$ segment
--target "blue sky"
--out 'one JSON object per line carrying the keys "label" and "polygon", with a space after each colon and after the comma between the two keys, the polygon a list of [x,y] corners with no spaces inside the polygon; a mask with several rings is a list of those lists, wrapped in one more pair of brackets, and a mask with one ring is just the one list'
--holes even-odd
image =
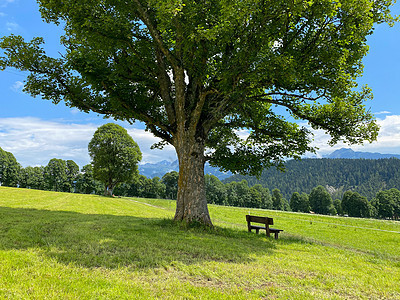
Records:
{"label": "blue sky", "polygon": [[[23,83],[26,74],[12,69],[8,69],[0,73],[0,148],[12,152],[20,163],[24,166],[31,165],[46,165],[51,158],[72,159],[81,166],[90,162],[87,152],[87,145],[97,127],[113,120],[106,120],[94,113],[88,114],[67,107],[62,103],[55,105],[48,101],[32,97],[22,92]],[[377,142],[360,146],[351,146],[353,150],[387,153],[400,154],[400,98],[399,94],[400,76],[400,23],[391,28],[387,24],[376,25],[375,33],[367,39],[371,50],[364,60],[364,76],[358,80],[360,85],[367,84],[373,89],[374,99],[367,104],[375,114],[381,127],[380,135]],[[46,43],[45,47],[50,55],[57,56],[62,49],[59,45],[59,37],[62,33],[61,28],[46,23],[41,20],[36,2],[32,0],[0,0],[0,37],[12,34],[22,35],[27,41],[36,36],[44,36]],[[143,162],[157,162],[164,159],[173,161],[176,157],[173,147],[168,147],[163,150],[150,150],[150,146],[158,140],[150,134],[144,131],[144,126],[139,123],[133,126],[121,123],[138,143],[143,153]],[[338,148],[350,146],[340,144],[332,148],[327,145],[328,137],[318,130],[315,134],[315,144],[320,148],[318,155],[327,154]],[[396,4],[393,9],[393,13],[400,13],[400,4]]]}

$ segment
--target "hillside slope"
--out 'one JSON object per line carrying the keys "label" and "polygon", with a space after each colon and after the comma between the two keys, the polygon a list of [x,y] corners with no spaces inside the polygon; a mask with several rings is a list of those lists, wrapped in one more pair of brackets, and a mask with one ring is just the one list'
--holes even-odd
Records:
{"label": "hillside slope", "polygon": [[[212,230],[197,228],[185,228],[171,222],[175,207],[175,201],[151,199],[107,198],[97,196],[70,194],[0,187],[0,298],[25,299],[255,299],[265,298],[290,299],[328,299],[333,298],[400,299],[400,256],[398,250],[400,231],[400,222],[332,217],[294,213],[217,206],[209,205],[210,213],[216,228]],[[268,239],[262,234],[247,233],[244,215],[248,213],[273,216],[276,227],[284,230],[278,240]]]}
{"label": "hillside slope", "polygon": [[272,168],[265,170],[259,179],[249,176],[236,175],[224,180],[224,182],[239,181],[246,179],[250,186],[259,183],[271,190],[275,188],[279,189],[288,200],[294,192],[303,192],[310,193],[311,189],[319,185],[326,186],[331,193],[333,198],[342,198],[344,191],[349,190],[357,192],[371,200],[379,190],[394,188],[400,189],[400,159],[394,158],[388,159],[304,159],[299,161],[291,160],[287,161],[285,173]]}

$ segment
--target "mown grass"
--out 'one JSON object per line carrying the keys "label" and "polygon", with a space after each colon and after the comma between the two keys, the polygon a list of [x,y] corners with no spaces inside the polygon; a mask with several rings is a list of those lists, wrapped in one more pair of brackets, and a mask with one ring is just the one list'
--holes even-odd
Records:
{"label": "mown grass", "polygon": [[[197,228],[185,229],[171,221],[174,213],[174,201],[151,199],[106,198],[97,196],[59,193],[0,187],[0,298],[5,299],[244,299],[274,298],[289,299],[400,299],[400,253],[400,222],[344,218],[216,206],[210,205],[210,213],[216,227],[214,231]],[[285,230],[278,240],[268,239],[263,235],[246,233],[245,214],[249,213],[274,217],[275,227]]]}

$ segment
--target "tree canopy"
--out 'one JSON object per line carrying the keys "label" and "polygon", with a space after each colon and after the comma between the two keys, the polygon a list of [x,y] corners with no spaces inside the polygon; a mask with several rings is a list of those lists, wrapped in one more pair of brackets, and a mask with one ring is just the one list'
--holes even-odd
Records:
{"label": "tree canopy", "polygon": [[400,215],[400,191],[392,188],[392,189],[384,191],[379,191],[376,196],[374,203],[377,209],[377,213],[379,217],[384,218],[394,218],[398,219]]}
{"label": "tree canopy", "polygon": [[0,185],[15,187],[18,185],[19,177],[21,166],[17,161],[13,154],[10,152],[4,151],[1,147],[0,150]]}
{"label": "tree canopy", "polygon": [[309,196],[309,201],[311,208],[315,213],[324,214],[328,214],[333,204],[332,199],[325,187],[321,186],[318,186],[313,189],[312,190]]}
{"label": "tree canopy", "polygon": [[92,159],[93,171],[94,178],[99,180],[105,184],[105,195],[111,196],[113,195],[112,191],[120,183],[133,181],[135,175],[138,176],[138,163],[141,159],[142,155],[138,145],[123,127],[113,123],[109,123],[99,127],[94,134],[88,146],[89,153]]}
{"label": "tree canopy", "polygon": [[[43,37],[26,42],[22,37],[12,35],[2,39],[0,45],[6,53],[0,60],[0,68],[13,67],[31,72],[25,83],[24,91],[58,103],[63,100],[69,106],[132,122],[139,120],[145,122],[148,130],[161,139],[160,147],[167,143],[174,146],[178,155],[180,171],[176,220],[197,221],[211,225],[206,203],[204,179],[204,162],[208,160],[210,164],[235,173],[258,174],[267,166],[281,166],[283,157],[299,158],[304,152],[316,150],[310,145],[312,138],[310,130],[286,119],[276,108],[283,107],[295,119],[307,120],[313,129],[325,129],[332,137],[331,144],[343,140],[354,144],[376,139],[378,126],[364,102],[372,97],[369,88],[355,90],[357,77],[362,73],[362,59],[368,50],[365,38],[373,32],[374,23],[392,22],[389,10],[392,0],[361,0],[275,1],[247,0],[237,1],[149,0],[118,1],[110,0],[38,0],[43,20],[64,26],[65,34],[61,39],[66,51],[60,58],[53,58],[46,55],[42,47]],[[243,129],[247,133],[243,139]]]}
{"label": "tree canopy", "polygon": [[292,211],[297,212],[308,212],[310,211],[310,207],[308,195],[305,193],[303,192],[300,196],[300,193],[296,192],[294,192],[291,197],[290,200],[290,207]]}
{"label": "tree canopy", "polygon": [[178,172],[174,171],[172,171],[167,173],[162,176],[162,181],[166,186],[166,195],[168,199],[175,199],[175,201],[177,197],[178,185],[178,180],[179,176]]}

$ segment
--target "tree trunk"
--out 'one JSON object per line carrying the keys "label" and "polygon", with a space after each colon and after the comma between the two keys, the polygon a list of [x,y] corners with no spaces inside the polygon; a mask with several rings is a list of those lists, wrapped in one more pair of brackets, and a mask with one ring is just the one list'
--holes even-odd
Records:
{"label": "tree trunk", "polygon": [[177,204],[175,218],[176,221],[184,221],[188,223],[198,222],[207,226],[213,226],[209,215],[207,204],[205,191],[204,168],[205,161],[204,156],[204,140],[192,138],[190,139],[179,139],[176,147],[179,163],[179,176],[178,183]]}
{"label": "tree trunk", "polygon": [[110,185],[105,185],[104,197],[105,196],[113,197],[113,187],[110,183]]}

